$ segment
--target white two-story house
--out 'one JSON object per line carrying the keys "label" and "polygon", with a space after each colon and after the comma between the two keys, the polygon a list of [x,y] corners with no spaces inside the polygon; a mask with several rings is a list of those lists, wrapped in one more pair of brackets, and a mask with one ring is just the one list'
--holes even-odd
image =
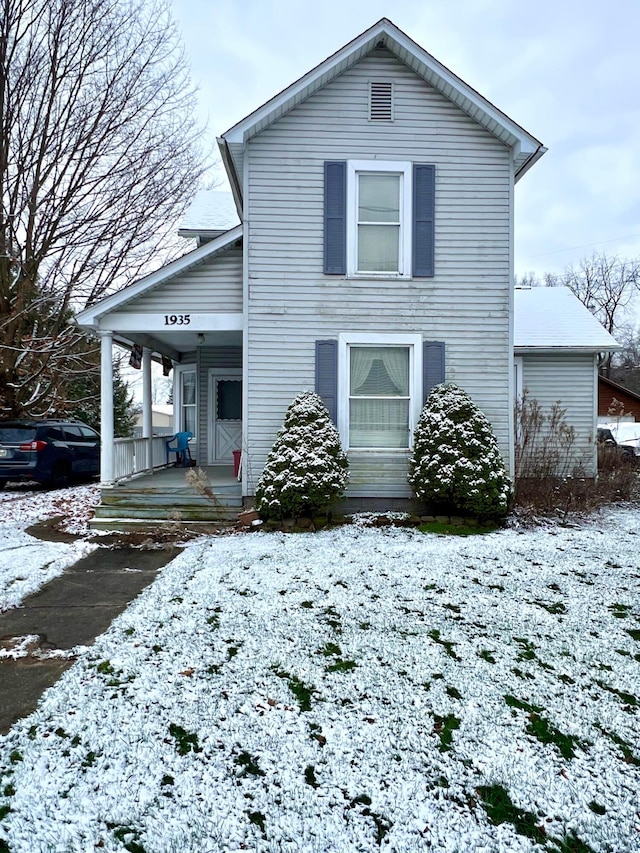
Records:
{"label": "white two-story house", "polygon": [[[242,450],[242,494],[250,499],[289,402],[303,389],[316,389],[327,405],[350,458],[349,497],[408,498],[407,461],[413,429],[431,386],[446,379],[464,387],[491,422],[508,466],[513,466],[513,404],[518,375],[514,354],[514,195],[516,184],[546,151],[539,141],[434,58],[388,20],[384,18],[220,136],[219,145],[234,203],[230,211],[221,193],[200,194],[183,225],[182,234],[197,238],[198,247],[155,273],[80,313],[78,323],[101,334],[103,354],[103,482],[106,486],[122,475],[112,451],[109,377],[112,342],[142,346],[145,377],[153,357],[171,359],[175,380],[175,429],[193,432],[193,455],[201,466],[230,466],[234,450]],[[595,352],[607,343],[596,335],[581,367],[595,384]],[[531,356],[537,344],[521,341],[521,357]],[[162,461],[149,447],[145,468]]]}

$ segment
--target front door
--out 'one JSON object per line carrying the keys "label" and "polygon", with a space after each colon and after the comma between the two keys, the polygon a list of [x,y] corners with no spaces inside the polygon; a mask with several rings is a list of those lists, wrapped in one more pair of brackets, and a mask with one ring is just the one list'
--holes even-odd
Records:
{"label": "front door", "polygon": [[210,431],[209,450],[209,464],[233,464],[233,450],[241,450],[242,436],[242,387],[241,370],[223,372],[211,371],[209,378]]}

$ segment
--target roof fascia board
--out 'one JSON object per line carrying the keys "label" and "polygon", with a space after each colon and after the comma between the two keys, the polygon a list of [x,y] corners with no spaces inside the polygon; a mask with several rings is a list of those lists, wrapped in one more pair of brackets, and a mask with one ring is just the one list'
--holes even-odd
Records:
{"label": "roof fascia board", "polygon": [[242,191],[235,166],[228,145],[227,140],[221,137],[217,137],[217,141],[223,165],[227,174],[239,219],[243,221],[243,202]]}
{"label": "roof fascia board", "polygon": [[585,354],[590,354],[616,351],[624,348],[614,341],[613,343],[606,346],[596,346],[592,345],[588,346],[514,346],[514,355],[519,355],[534,354],[538,355],[543,354],[566,354],[570,353]]}
{"label": "roof fascia board", "polygon": [[211,256],[220,253],[243,236],[243,225],[238,225],[221,236],[202,245],[120,291],[107,297],[78,313],[75,319],[80,326],[96,327],[100,317],[106,314],[118,309],[161,284],[180,274]]}
{"label": "roof fascia board", "polygon": [[[372,50],[383,35],[386,48],[397,54],[399,48],[407,52],[414,60],[408,64],[401,56],[397,57],[436,88],[441,90],[452,89],[462,95],[474,108],[485,116],[487,124],[493,122],[515,138],[515,142],[523,154],[543,156],[543,146],[539,141],[452,72],[387,19],[382,19],[263,105],[243,119],[223,134],[225,141],[244,144],[254,128],[269,120],[269,116],[276,118],[301,100],[306,89],[313,92],[313,84],[331,79],[339,65],[341,71],[349,65],[355,63],[363,54]],[[431,71],[431,75],[424,75],[424,66]],[[452,98],[443,91],[446,97]]]}

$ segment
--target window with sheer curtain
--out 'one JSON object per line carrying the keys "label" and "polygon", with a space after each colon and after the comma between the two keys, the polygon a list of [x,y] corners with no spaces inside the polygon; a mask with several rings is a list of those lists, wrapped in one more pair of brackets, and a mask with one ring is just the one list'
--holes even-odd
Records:
{"label": "window with sheer curtain", "polygon": [[195,437],[196,431],[196,371],[181,371],[181,408],[180,431],[191,432]]}
{"label": "window with sheer curtain", "polygon": [[409,448],[410,368],[410,348],[406,346],[353,346],[349,346],[349,446],[353,448]]}

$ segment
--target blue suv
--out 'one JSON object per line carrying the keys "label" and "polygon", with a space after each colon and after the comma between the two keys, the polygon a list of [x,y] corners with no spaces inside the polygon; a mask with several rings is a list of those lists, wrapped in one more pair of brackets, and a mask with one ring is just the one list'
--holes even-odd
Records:
{"label": "blue suv", "polygon": [[44,420],[22,420],[0,421],[0,490],[10,481],[35,481],[57,488],[67,486],[72,478],[87,478],[99,473],[100,463],[100,435],[94,430],[83,423],[67,420],[48,419]]}

